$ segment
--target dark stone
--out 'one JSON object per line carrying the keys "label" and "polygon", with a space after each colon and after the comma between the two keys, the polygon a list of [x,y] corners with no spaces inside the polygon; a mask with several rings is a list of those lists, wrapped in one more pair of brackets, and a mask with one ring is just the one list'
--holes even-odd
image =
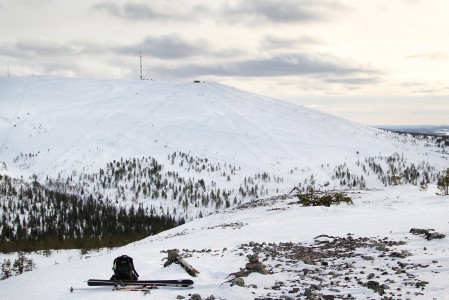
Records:
{"label": "dark stone", "polygon": [[201,295],[197,294],[193,294],[190,299],[191,300],[202,300],[202,299]]}
{"label": "dark stone", "polygon": [[367,284],[367,288],[371,289],[376,292],[381,296],[385,294],[384,287],[384,286],[379,284],[378,282],[374,281],[368,281]]}
{"label": "dark stone", "polygon": [[424,287],[428,284],[430,283],[426,281],[420,281],[415,284],[415,285],[417,288],[422,287]]}
{"label": "dark stone", "polygon": [[245,283],[245,282],[242,278],[238,277],[234,278],[231,282],[231,286],[238,285],[236,286],[244,287]]}
{"label": "dark stone", "polygon": [[257,255],[253,254],[254,255],[250,255],[248,258],[249,262],[252,263],[258,263],[259,261],[259,259]]}
{"label": "dark stone", "polygon": [[441,239],[445,238],[446,236],[443,234],[436,232],[428,232],[426,235],[426,240]]}
{"label": "dark stone", "polygon": [[411,233],[415,235],[421,235],[421,234],[425,235],[430,231],[434,229],[423,229],[413,228],[410,230],[410,234]]}

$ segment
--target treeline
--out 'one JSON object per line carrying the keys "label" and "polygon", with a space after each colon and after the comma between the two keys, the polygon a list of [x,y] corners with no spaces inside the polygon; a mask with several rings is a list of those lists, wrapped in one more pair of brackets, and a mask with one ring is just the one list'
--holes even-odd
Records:
{"label": "treeline", "polygon": [[[90,174],[72,172],[70,176],[63,178],[59,175],[57,179],[47,178],[46,183],[51,189],[79,195],[90,194],[111,204],[124,205],[136,204],[140,202],[147,202],[157,207],[157,214],[165,214],[168,209],[173,215],[180,216],[187,220],[212,213],[217,210],[228,208],[240,204],[249,198],[255,198],[277,192],[274,188],[269,189],[269,182],[281,183],[284,179],[264,172],[255,174],[244,178],[240,173],[240,167],[230,163],[212,162],[208,158],[194,156],[178,151],[167,156],[168,164],[164,166],[155,159],[149,156],[145,157],[113,160],[97,172]],[[234,188],[240,185],[238,191]]]}
{"label": "treeline", "polygon": [[161,215],[156,215],[153,208],[133,207],[127,208],[111,204],[106,201],[96,199],[91,195],[83,197],[58,191],[53,191],[41,186],[36,181],[31,185],[21,182],[16,184],[9,176],[0,176],[0,209],[2,209],[0,227],[0,252],[31,251],[50,249],[88,249],[106,247],[117,247],[143,238],[177,226],[184,223],[184,219],[177,220],[168,213]]}
{"label": "treeline", "polygon": [[416,144],[417,141],[423,141],[425,147],[430,147],[435,146],[438,148],[442,148],[444,152],[449,146],[449,136],[445,135],[432,134],[428,133],[421,133],[409,132],[390,130],[383,129],[383,130],[395,133],[397,134],[397,139],[403,138],[402,143],[409,143]]}

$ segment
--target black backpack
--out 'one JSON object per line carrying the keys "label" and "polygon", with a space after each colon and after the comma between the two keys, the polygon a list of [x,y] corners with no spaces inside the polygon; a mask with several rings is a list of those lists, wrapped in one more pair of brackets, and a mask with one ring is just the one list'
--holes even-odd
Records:
{"label": "black backpack", "polygon": [[111,278],[111,280],[121,280],[119,281],[128,280],[136,280],[139,276],[134,267],[132,258],[126,255],[123,255],[118,257],[114,260],[113,265],[114,274]]}

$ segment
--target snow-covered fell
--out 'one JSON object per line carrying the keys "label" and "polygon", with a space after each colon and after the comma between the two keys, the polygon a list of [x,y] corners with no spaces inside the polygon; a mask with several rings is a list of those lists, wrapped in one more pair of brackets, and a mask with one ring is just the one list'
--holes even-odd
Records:
{"label": "snow-covered fell", "polygon": [[[258,173],[270,176],[270,183],[258,182],[257,196],[269,196],[290,191],[293,186],[339,188],[358,187],[376,188],[386,186],[387,175],[399,175],[407,168],[415,167],[422,174],[424,170],[430,171],[431,182],[447,164],[447,151],[425,140],[418,140],[389,133],[296,105],[250,93],[216,83],[72,79],[32,76],[20,78],[0,78],[0,165],[2,172],[17,178],[21,176],[27,180],[36,175],[40,182],[48,179],[65,181],[70,176],[71,185],[81,185],[93,192],[93,180],[89,183],[83,182],[85,175],[95,175],[114,161],[140,159],[147,156],[156,159],[164,172],[177,172],[181,178],[196,180],[204,179],[206,187],[215,187],[229,190],[229,199],[246,200],[237,191],[247,176],[258,181]],[[108,186],[94,189],[104,196],[117,197],[117,192]],[[370,162],[381,165],[383,174],[369,171]],[[125,188],[125,198],[129,201],[132,195]],[[145,197],[138,195],[136,201],[145,203]],[[393,168],[389,165],[392,160],[397,162]],[[395,174],[386,174],[396,167]],[[414,184],[423,179],[415,177]]]}
{"label": "snow-covered fell", "polygon": [[[138,157],[150,155],[160,160],[165,160],[167,155],[180,150],[220,161],[237,164],[249,172],[261,171],[276,172],[283,176],[296,167],[318,169],[321,164],[345,162],[357,152],[364,156],[390,155],[395,151],[400,153],[406,150],[395,147],[387,134],[371,128],[303,107],[239,90],[216,83],[98,80],[30,76],[21,78],[1,78],[0,85],[0,153],[8,171],[28,177],[33,174],[44,176],[69,175],[75,170],[79,172],[94,172],[116,159]],[[21,158],[20,154],[31,156]]]}
{"label": "snow-covered fell", "polygon": [[[90,278],[110,278],[113,258],[125,253],[133,257],[142,279],[189,277],[181,268],[174,266],[164,269],[161,261],[169,249],[179,248],[187,261],[200,271],[193,290],[154,290],[151,296],[155,299],[174,299],[179,295],[188,298],[188,294],[214,295],[220,299],[247,299],[288,296],[301,298],[312,286],[321,288],[313,292],[359,299],[372,299],[381,295],[366,286],[369,279],[385,286],[385,292],[399,299],[446,299],[449,264],[446,239],[429,241],[409,233],[410,228],[432,229],[447,235],[447,197],[436,196],[435,181],[449,167],[447,145],[430,137],[419,138],[382,131],[303,107],[215,83],[75,79],[32,76],[0,79],[0,172],[4,194],[0,211],[3,219],[29,225],[30,210],[25,207],[56,207],[58,203],[44,204],[35,195],[45,195],[57,190],[121,206],[149,207],[158,215],[172,214],[192,222],[120,248],[92,251],[86,255],[77,250],[55,252],[48,258],[36,253],[26,254],[36,262],[37,270],[0,281],[0,299],[67,299],[123,299],[124,295],[106,288],[87,288],[84,281]],[[281,198],[295,187],[303,191],[313,188],[321,190],[343,189],[349,191],[355,204],[326,207],[299,207],[294,197]],[[232,287],[227,283],[220,286],[248,262],[247,255],[257,253],[269,271],[268,275],[252,274],[245,278],[245,287]],[[326,252],[323,245],[341,241],[344,248],[334,258],[315,255]],[[291,249],[309,251],[316,265],[306,265],[303,257]],[[137,299],[145,296],[135,292],[126,294],[126,298]],[[0,261],[14,260],[16,254],[2,255]],[[75,288],[73,295],[68,291],[71,286]],[[17,208],[24,203],[23,213]],[[17,211],[11,212],[9,206],[16,207]],[[18,232],[15,226],[9,234]]]}

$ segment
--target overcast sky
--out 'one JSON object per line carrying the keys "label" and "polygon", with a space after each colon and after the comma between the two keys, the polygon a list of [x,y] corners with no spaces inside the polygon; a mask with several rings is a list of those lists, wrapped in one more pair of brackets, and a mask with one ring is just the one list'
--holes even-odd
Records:
{"label": "overcast sky", "polygon": [[8,71],[12,77],[39,74],[74,77],[139,79],[139,51],[143,57],[143,74],[146,78],[188,81],[195,79],[214,81],[311,107],[364,124],[449,124],[449,0],[219,0],[211,1],[189,0],[112,0],[0,0],[0,66],[4,77]]}

